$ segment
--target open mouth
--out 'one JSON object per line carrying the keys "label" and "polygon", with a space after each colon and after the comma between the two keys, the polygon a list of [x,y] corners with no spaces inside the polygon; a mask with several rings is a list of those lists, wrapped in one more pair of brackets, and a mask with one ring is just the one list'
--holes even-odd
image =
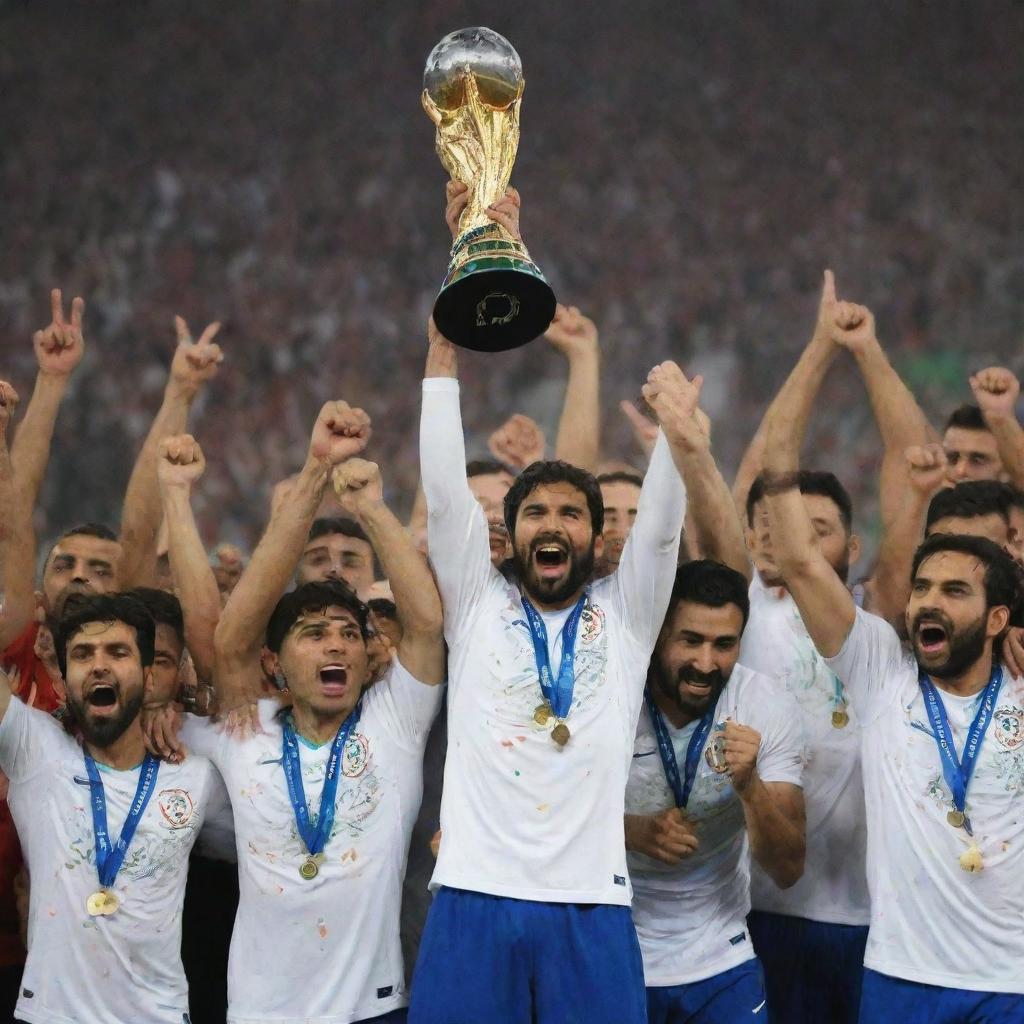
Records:
{"label": "open mouth", "polygon": [[534,556],[537,569],[540,576],[546,578],[555,578],[562,574],[568,563],[568,552],[559,544],[543,544],[536,548]]}
{"label": "open mouth", "polygon": [[114,686],[107,684],[98,684],[90,690],[86,697],[86,703],[93,708],[110,708],[115,706],[117,702],[117,691]]}
{"label": "open mouth", "polygon": [[917,634],[918,645],[921,651],[927,654],[936,653],[944,648],[948,640],[948,635],[945,627],[933,622],[923,622],[918,625]]}
{"label": "open mouth", "polygon": [[348,669],[342,665],[332,664],[322,668],[319,673],[322,690],[326,696],[340,696],[346,691],[348,680]]}

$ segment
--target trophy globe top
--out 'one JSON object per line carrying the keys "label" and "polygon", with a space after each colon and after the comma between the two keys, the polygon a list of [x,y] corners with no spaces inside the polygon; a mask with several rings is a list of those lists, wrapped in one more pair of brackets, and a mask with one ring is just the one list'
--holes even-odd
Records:
{"label": "trophy globe top", "polygon": [[465,75],[471,72],[476,80],[481,102],[494,109],[503,110],[509,106],[521,95],[523,84],[521,59],[512,44],[497,32],[485,27],[469,27],[450,33],[437,44],[428,56],[424,73],[424,89],[435,105],[442,111],[454,111],[465,103]]}

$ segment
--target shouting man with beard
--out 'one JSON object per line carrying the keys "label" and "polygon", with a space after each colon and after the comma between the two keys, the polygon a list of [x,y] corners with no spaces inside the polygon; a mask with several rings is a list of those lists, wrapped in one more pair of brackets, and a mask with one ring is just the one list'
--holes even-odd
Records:
{"label": "shouting man with beard", "polygon": [[640,716],[626,796],[626,842],[634,887],[633,914],[643,956],[649,1021],[653,1024],[727,1024],[760,1012],[766,1002],[762,973],[746,929],[745,918],[750,909],[749,854],[780,887],[791,887],[802,875],[805,841],[804,803],[801,785],[803,742],[797,705],[778,682],[737,664],[741,637],[750,610],[745,576],[713,561],[694,561],[678,570],[669,609],[650,665],[644,710]]}
{"label": "shouting man with beard", "polygon": [[535,462],[519,475],[505,499],[505,516],[513,550],[514,577],[506,579],[491,563],[486,516],[467,485],[455,349],[431,324],[421,425],[422,479],[428,507],[428,544],[445,610],[445,634],[449,647],[449,744],[441,812],[443,838],[431,888],[435,891],[414,976],[410,1021],[420,1024],[460,1021],[610,1022],[627,1024],[646,1020],[641,959],[629,911],[630,895],[623,832],[624,791],[646,671],[670,595],[685,501],[684,487],[673,460],[683,421],[691,418],[700,392],[673,363],[654,368],[644,390],[662,425],[631,534],[617,572],[590,586],[595,556],[600,553],[603,510],[599,486],[591,474],[563,462]]}
{"label": "shouting man with beard", "polygon": [[874,1024],[923,1022],[1024,1021],[1024,890],[1019,883],[1024,869],[1024,683],[1001,664],[1001,644],[1008,625],[1020,614],[1022,591],[1020,572],[1007,553],[986,538],[934,534],[921,545],[913,559],[911,592],[905,615],[912,650],[905,650],[895,630],[884,620],[860,610],[816,541],[814,528],[800,493],[792,409],[786,407],[768,425],[764,492],[775,561],[813,642],[840,679],[859,722],[868,837],[867,876],[872,906],[859,1020]]}
{"label": "shouting man with beard", "polygon": [[16,1013],[19,1020],[30,1022],[72,1020],[86,1024],[131,1021],[143,1024],[181,1024],[188,1014],[188,993],[180,955],[182,905],[190,851],[204,819],[213,775],[209,761],[191,756],[181,764],[161,763],[146,751],[139,716],[145,689],[152,682],[155,626],[141,600],[130,595],[74,595],[66,604],[54,636],[56,658],[66,685],[68,711],[82,739],[78,742],[47,714],[11,699],[7,686],[0,686],[0,766],[10,779],[9,803],[22,841],[32,881],[29,914],[29,952]]}

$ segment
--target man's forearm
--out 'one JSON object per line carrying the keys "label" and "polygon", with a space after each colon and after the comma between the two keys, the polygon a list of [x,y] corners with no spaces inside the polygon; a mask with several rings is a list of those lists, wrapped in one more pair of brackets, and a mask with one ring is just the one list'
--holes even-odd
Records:
{"label": "man's forearm", "polygon": [[160,443],[167,437],[184,433],[193,397],[169,386],[134,466],[126,492],[122,515],[121,532],[122,554],[120,570],[121,589],[153,585],[156,577],[156,544],[160,528],[162,509],[156,467]]}
{"label": "man's forearm", "polygon": [[996,440],[999,455],[1005,470],[1014,486],[1024,489],[1024,432],[1014,415],[997,415],[987,414],[984,419]]}
{"label": "man's forearm", "polygon": [[794,822],[782,812],[771,793],[756,773],[745,791],[740,793],[752,856],[780,888],[787,888],[796,883],[803,874],[805,853],[805,825],[803,821]]}
{"label": "man's forearm", "polygon": [[60,406],[67,389],[69,377],[38,373],[32,395],[19,428],[15,434],[10,453],[11,464],[18,481],[18,486],[30,506],[34,508],[50,456],[51,443]]}
{"label": "man's forearm", "polygon": [[199,679],[203,682],[212,681],[214,664],[214,635],[221,609],[219,589],[196,524],[190,501],[190,488],[178,486],[162,489],[164,515],[168,528],[168,552],[171,570],[182,605],[186,645],[192,657]]}
{"label": "man's forearm", "polygon": [[569,372],[564,403],[559,425],[555,450],[556,458],[594,473],[598,464],[600,449],[600,424],[599,391],[600,362],[598,349],[576,352],[569,358]]}

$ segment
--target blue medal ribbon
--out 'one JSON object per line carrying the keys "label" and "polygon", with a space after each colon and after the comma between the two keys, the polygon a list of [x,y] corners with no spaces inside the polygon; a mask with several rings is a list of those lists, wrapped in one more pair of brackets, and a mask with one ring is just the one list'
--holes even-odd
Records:
{"label": "blue medal ribbon", "polygon": [[955,810],[963,814],[965,810],[967,791],[1002,682],[1002,666],[996,665],[982,695],[981,703],[967,735],[962,758],[958,757],[943,701],[938,690],[923,671],[919,676],[919,683],[932,726],[932,733],[939,751],[944,778],[951,792]]}
{"label": "blue medal ribbon", "polygon": [[298,742],[291,715],[285,717],[283,725],[283,755],[282,762],[298,831],[305,844],[310,855],[315,856],[322,852],[330,835],[335,815],[335,803],[344,750],[350,735],[360,717],[362,697],[339,728],[331,747],[315,826],[311,823],[303,785]]}
{"label": "blue medal ribbon", "polygon": [[588,592],[584,592],[570,613],[562,628],[562,655],[557,680],[552,674],[549,655],[547,631],[542,617],[525,596],[521,598],[532,640],[542,693],[557,719],[563,720],[567,717],[572,701],[575,680],[574,655],[579,622],[588,597]]}
{"label": "blue medal ribbon", "polygon": [[136,792],[116,843],[112,847],[108,830],[105,793],[99,770],[94,759],[86,751],[85,762],[91,794],[91,805],[94,829],[97,871],[100,885],[106,889],[112,886],[121,867],[140,820],[151,798],[159,770],[159,760],[148,752],[141,766]]}
{"label": "blue medal ribbon", "polygon": [[663,767],[678,808],[686,808],[696,776],[696,771],[705,743],[714,723],[716,707],[711,707],[700,720],[688,743],[685,764],[685,775],[681,780],[674,747],[664,716],[656,704],[648,685],[643,692],[648,711],[653,724]]}

